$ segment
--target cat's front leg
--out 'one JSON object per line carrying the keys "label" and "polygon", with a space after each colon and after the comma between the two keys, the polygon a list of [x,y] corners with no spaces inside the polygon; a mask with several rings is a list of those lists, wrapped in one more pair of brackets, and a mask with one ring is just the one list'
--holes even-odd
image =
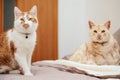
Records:
{"label": "cat's front leg", "polygon": [[27,62],[30,69],[31,67],[31,63],[32,57],[32,53],[30,53],[27,57]]}
{"label": "cat's front leg", "polygon": [[17,53],[15,53],[15,58],[21,68],[21,70],[22,70],[24,75],[31,75],[29,76],[33,75],[31,72],[27,62],[26,56],[24,55],[20,55]]}

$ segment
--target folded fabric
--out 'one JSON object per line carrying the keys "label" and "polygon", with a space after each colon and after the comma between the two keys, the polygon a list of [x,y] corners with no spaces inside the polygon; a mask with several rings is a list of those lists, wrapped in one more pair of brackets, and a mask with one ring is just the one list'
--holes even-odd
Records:
{"label": "folded fabric", "polygon": [[116,78],[120,79],[120,66],[116,65],[100,65],[102,66],[96,65],[82,64],[75,62],[67,60],[63,60],[62,59],[58,60],[46,60],[42,62],[45,62],[53,64],[58,64],[72,67],[68,69],[70,70],[65,70],[67,71],[75,73],[78,73],[87,75],[96,77],[105,79],[110,78]]}

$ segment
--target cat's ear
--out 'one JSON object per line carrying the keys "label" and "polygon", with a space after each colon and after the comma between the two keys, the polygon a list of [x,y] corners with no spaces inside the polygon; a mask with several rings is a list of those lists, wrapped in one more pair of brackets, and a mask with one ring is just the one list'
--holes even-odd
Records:
{"label": "cat's ear", "polygon": [[103,25],[107,27],[107,29],[109,29],[111,24],[111,23],[112,22],[108,21]]}
{"label": "cat's ear", "polygon": [[30,12],[30,14],[37,16],[37,7],[38,6],[34,5],[29,12]]}
{"label": "cat's ear", "polygon": [[89,27],[91,30],[92,26],[96,26],[95,25],[92,21],[88,21]]}
{"label": "cat's ear", "polygon": [[22,12],[19,8],[15,6],[14,9],[15,20]]}

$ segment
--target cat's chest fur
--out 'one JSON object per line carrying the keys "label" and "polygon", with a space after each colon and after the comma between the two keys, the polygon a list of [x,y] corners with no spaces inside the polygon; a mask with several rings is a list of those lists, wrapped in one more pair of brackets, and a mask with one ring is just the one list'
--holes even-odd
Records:
{"label": "cat's chest fur", "polygon": [[94,63],[101,64],[107,64],[105,63],[110,64],[117,64],[118,60],[119,54],[116,53],[119,53],[119,46],[118,48],[117,43],[113,37],[111,36],[110,40],[106,43],[102,44],[92,43],[91,41],[90,45],[92,46],[89,46],[89,50],[88,53],[92,55],[92,58],[96,60],[93,60],[96,62]]}
{"label": "cat's chest fur", "polygon": [[[28,53],[33,51],[34,47],[35,47],[36,39],[36,32],[31,33],[26,35],[27,34],[20,33],[14,30],[9,30],[7,33],[8,41],[10,42],[11,40],[14,44],[17,50],[18,51],[22,51],[27,53],[28,51]],[[27,39],[26,37],[27,35]]]}
{"label": "cat's chest fur", "polygon": [[103,54],[108,55],[111,51],[114,52],[115,44],[117,44],[117,43],[113,37],[111,36],[109,41],[105,43],[101,44],[91,42],[90,44],[92,49],[93,52],[94,50],[94,53],[98,53],[103,55],[105,55]]}

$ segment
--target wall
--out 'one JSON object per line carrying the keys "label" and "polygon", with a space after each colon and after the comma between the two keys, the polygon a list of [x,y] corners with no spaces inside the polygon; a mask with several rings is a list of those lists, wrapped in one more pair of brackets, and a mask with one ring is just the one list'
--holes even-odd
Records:
{"label": "wall", "polygon": [[86,10],[86,19],[89,20],[90,19],[97,23],[103,23],[108,20],[111,20],[111,28],[112,32],[111,30],[112,34],[114,32],[119,28],[120,28],[120,8],[119,10],[120,4],[119,5],[120,1],[120,0],[86,0],[87,9]]}
{"label": "wall", "polygon": [[86,42],[89,41],[88,32],[89,31],[88,24],[88,20],[91,20],[96,23],[104,23],[108,20],[111,20],[112,23],[111,28],[112,33],[114,33],[119,27],[120,29],[120,8],[119,10],[120,4],[119,6],[120,0],[59,0],[59,25],[58,23],[59,29],[58,28],[59,32],[58,38],[59,42],[59,58],[61,58],[66,55],[73,53],[81,44]]}

